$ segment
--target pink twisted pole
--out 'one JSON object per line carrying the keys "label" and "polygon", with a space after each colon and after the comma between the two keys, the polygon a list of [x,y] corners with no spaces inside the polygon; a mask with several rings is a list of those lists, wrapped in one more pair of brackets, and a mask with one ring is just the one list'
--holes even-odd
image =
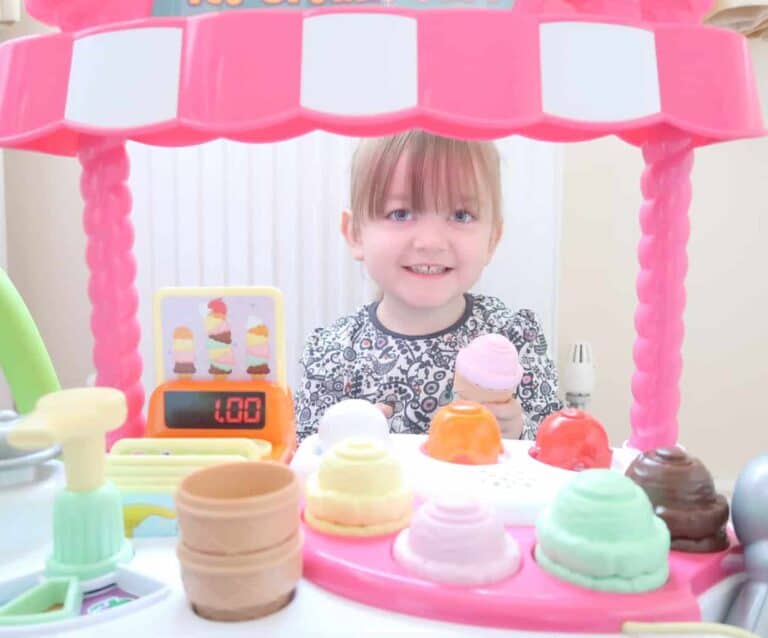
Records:
{"label": "pink twisted pole", "polygon": [[108,434],[107,445],[123,437],[138,437],[144,434],[144,419],[142,413],[144,390],[141,382],[142,362],[139,352],[140,326],[137,318],[138,296],[135,286],[136,264],[132,251],[134,236],[130,215],[132,203],[130,192],[126,183],[129,173],[129,163],[124,141],[104,138],[82,138],[78,155],[82,166],[81,191],[85,203],[84,226],[88,238],[86,259],[90,272],[88,292],[92,304],[91,327],[94,337],[94,361],[97,371],[96,385],[116,387],[125,393],[128,406],[128,415],[125,423],[118,429]]}
{"label": "pink twisted pole", "polygon": [[676,444],[678,439],[677,414],[680,402],[679,381],[682,370],[683,314],[686,298],[684,281],[688,266],[686,249],[690,228],[688,214],[691,197],[690,175],[693,163],[693,147],[691,139],[669,132],[663,137],[645,144],[642,150],[646,166],[642,179],[643,202],[640,212],[642,235],[639,245],[638,254],[641,269],[637,281],[638,306],[635,315],[636,339],[633,353],[636,367],[632,380],[633,403],[630,416],[632,429],[629,445],[643,451]]}

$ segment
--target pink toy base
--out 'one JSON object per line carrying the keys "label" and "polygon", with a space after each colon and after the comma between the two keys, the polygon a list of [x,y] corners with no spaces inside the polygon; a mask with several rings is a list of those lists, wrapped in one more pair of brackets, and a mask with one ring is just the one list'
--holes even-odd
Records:
{"label": "pink toy base", "polygon": [[511,527],[506,530],[519,542],[522,558],[521,568],[514,576],[495,585],[475,588],[453,587],[430,582],[408,572],[393,560],[392,544],[396,535],[368,538],[345,538],[322,535],[305,524],[304,577],[316,584],[334,593],[361,603],[405,614],[464,624],[537,631],[620,632],[623,622],[699,621],[701,617],[697,596],[728,576],[743,570],[742,549],[737,546],[723,552],[711,554],[689,554],[673,552],[670,557],[670,579],[662,589],[642,594],[612,594],[586,590],[559,580],[539,568],[533,558],[534,530],[528,527]]}

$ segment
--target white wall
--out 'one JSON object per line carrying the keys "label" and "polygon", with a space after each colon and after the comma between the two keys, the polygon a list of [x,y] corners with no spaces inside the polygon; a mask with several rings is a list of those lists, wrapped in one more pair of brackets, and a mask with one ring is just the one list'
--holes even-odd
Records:
{"label": "white wall", "polygon": [[[768,452],[768,420],[764,415],[763,397],[768,386],[768,168],[768,137],[707,147],[697,151],[692,178],[694,189],[691,218],[682,400],[679,418],[682,442],[724,479],[731,479],[751,456]],[[632,347],[634,338],[635,280],[638,270],[636,252],[639,237],[640,177],[644,166],[640,151],[614,138],[570,146],[566,149],[565,202],[561,264],[560,329],[561,353],[569,342],[581,339],[591,340],[598,366],[596,392],[591,409],[606,424],[615,442],[626,436],[631,402]],[[764,109],[764,120],[768,124],[768,41],[749,41]]]}

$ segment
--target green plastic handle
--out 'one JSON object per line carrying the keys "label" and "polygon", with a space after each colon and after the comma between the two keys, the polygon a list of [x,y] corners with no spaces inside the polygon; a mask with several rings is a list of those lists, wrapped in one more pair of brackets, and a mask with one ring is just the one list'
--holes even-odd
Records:
{"label": "green plastic handle", "polygon": [[24,414],[32,410],[41,396],[60,390],[60,384],[49,355],[35,323],[25,303],[5,271],[0,268],[0,367],[6,378],[19,413]]}

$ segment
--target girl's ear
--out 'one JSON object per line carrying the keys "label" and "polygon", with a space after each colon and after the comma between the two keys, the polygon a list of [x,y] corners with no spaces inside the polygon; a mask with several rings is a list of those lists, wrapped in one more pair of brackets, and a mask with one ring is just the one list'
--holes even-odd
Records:
{"label": "girl's ear", "polygon": [[340,230],[348,245],[352,256],[356,261],[363,261],[363,252],[362,243],[359,236],[359,232],[356,232],[353,224],[352,211],[345,209],[341,212],[340,226]]}

